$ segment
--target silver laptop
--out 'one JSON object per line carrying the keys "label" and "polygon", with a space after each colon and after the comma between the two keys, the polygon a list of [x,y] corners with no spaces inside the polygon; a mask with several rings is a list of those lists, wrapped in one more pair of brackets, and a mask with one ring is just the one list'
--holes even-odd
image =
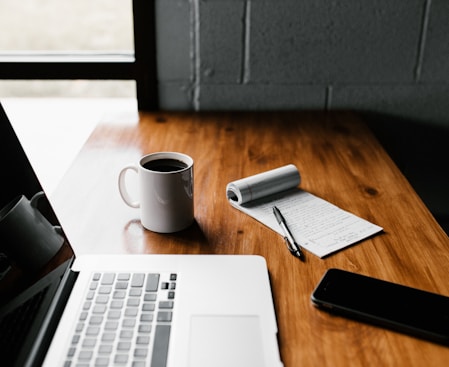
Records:
{"label": "silver laptop", "polygon": [[[246,366],[282,366],[277,341],[277,326],[267,268],[264,258],[258,256],[220,255],[94,255],[75,257],[66,235],[62,249],[45,265],[34,273],[7,254],[0,254],[0,364],[4,366],[184,366]],[[0,151],[2,163],[0,209],[15,196],[22,194],[29,198],[43,190],[0,104]],[[60,225],[47,199],[46,217],[53,225]],[[0,253],[3,240],[0,236]]]}

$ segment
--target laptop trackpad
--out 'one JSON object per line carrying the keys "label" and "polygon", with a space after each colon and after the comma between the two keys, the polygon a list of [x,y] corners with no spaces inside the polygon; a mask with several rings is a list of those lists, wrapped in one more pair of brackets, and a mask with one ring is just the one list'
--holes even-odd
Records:
{"label": "laptop trackpad", "polygon": [[213,316],[210,315],[206,316],[197,315],[192,317],[191,321],[190,356],[189,365],[197,367],[204,366],[221,366],[232,367],[243,366],[248,367],[255,366],[259,367],[265,365],[263,358],[263,348],[261,336],[260,320],[258,316],[233,315]]}

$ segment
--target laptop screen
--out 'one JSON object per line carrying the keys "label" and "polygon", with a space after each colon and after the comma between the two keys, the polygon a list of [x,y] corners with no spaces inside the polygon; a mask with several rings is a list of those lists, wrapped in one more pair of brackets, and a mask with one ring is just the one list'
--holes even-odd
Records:
{"label": "laptop screen", "polygon": [[[59,226],[57,218],[27,157],[3,108],[0,103],[0,147],[1,169],[0,212],[0,307],[43,276],[73,256],[73,251]],[[24,212],[31,212],[37,227],[44,227],[33,230],[33,225],[21,212],[19,206],[24,206]],[[30,200],[35,196],[35,202],[31,208]],[[51,249],[46,241],[53,242]],[[28,232],[28,235],[21,235],[21,232]],[[18,203],[21,197],[24,203]],[[57,235],[51,233],[53,228]],[[32,238],[36,236],[44,238]]]}
{"label": "laptop screen", "polygon": [[[9,353],[14,358],[14,354],[27,353],[23,348],[26,344],[26,339],[33,330],[39,330],[41,325],[35,325],[38,313],[42,320],[48,309],[48,299],[46,308],[40,305],[35,314],[28,310],[25,314],[31,319],[26,322],[26,329],[17,338],[16,345],[9,344],[12,338],[12,333],[19,329],[17,321],[7,321],[17,308],[20,302],[24,303],[29,295],[34,296],[41,284],[46,282],[48,289],[49,280],[55,273],[54,269],[58,269],[59,275],[51,279],[58,283],[61,279],[61,270],[63,274],[74,254],[61,228],[54,212],[3,108],[0,103],[0,155],[1,159],[0,178],[1,183],[0,196],[0,351]],[[15,364],[10,360],[6,359],[6,365]],[[47,299],[51,292],[47,292]],[[59,284],[54,286],[55,290]]]}

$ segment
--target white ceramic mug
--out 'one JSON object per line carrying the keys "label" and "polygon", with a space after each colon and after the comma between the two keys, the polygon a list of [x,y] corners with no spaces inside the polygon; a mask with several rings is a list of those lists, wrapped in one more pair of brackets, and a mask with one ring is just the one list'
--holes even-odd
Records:
{"label": "white ceramic mug", "polygon": [[0,248],[9,258],[26,271],[34,271],[39,269],[47,263],[59,250],[64,242],[64,238],[60,227],[50,225],[50,223],[37,208],[38,201],[46,195],[42,192],[38,192],[29,201],[24,195],[20,195],[12,200],[0,210]]}
{"label": "white ceramic mug", "polygon": [[[127,205],[134,208],[140,208],[140,217],[142,225],[149,230],[160,233],[170,233],[182,230],[191,225],[194,219],[193,190],[194,186],[193,171],[193,159],[187,155],[175,152],[159,152],[142,156],[137,165],[131,164],[124,167],[119,174],[119,191],[122,198]],[[129,170],[136,172],[138,176],[139,199],[133,199],[127,189],[125,177]]]}

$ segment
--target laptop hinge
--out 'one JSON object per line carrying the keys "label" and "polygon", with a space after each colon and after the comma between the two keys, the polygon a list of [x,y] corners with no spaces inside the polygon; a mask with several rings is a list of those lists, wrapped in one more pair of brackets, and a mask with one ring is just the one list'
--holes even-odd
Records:
{"label": "laptop hinge", "polygon": [[29,367],[40,366],[46,354],[66,305],[72,289],[78,276],[78,272],[71,271],[71,266],[74,259],[72,258],[67,268],[62,277],[53,299],[50,304],[34,343],[26,360],[23,365]]}

